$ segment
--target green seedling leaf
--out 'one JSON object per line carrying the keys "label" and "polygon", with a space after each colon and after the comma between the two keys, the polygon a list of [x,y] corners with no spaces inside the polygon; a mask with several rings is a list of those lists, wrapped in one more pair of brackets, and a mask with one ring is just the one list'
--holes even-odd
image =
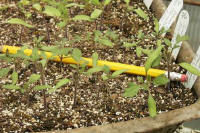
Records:
{"label": "green seedling leaf", "polygon": [[39,11],[43,10],[42,9],[41,5],[39,3],[35,3],[34,5],[33,3],[33,8],[34,8]]}
{"label": "green seedling leaf", "polygon": [[130,2],[130,0],[124,0],[124,1],[128,6]]}
{"label": "green seedling leaf", "polygon": [[144,82],[143,77],[138,76],[137,79],[139,83],[143,83]]}
{"label": "green seedling leaf", "polygon": [[136,47],[136,55],[139,57],[141,57],[142,53],[142,48],[140,47]]}
{"label": "green seedling leaf", "polygon": [[101,77],[103,80],[104,81],[109,79],[109,77],[105,75],[101,75]]}
{"label": "green seedling leaf", "polygon": [[76,49],[73,49],[72,53],[72,57],[76,62],[80,62],[82,57],[82,53],[79,49],[75,48]]}
{"label": "green seedling leaf", "polygon": [[9,7],[9,5],[1,5],[0,7],[0,11],[3,11],[8,9]]}
{"label": "green seedling leaf", "polygon": [[187,35],[182,36],[178,35],[176,39],[177,42],[175,43],[180,43],[180,42],[189,40],[189,36],[185,36]]}
{"label": "green seedling leaf", "polygon": [[196,68],[190,64],[184,62],[179,64],[182,68],[184,68],[185,69],[191,73],[195,75],[200,76],[200,71]]}
{"label": "green seedling leaf", "polygon": [[10,70],[10,68],[2,68],[4,69],[0,69],[0,78],[7,76]]}
{"label": "green seedling leaf", "polygon": [[103,36],[103,33],[101,31],[97,30],[94,31],[96,37],[97,36]]}
{"label": "green seedling leaf", "polygon": [[159,35],[159,23],[157,19],[155,17],[154,20],[154,26],[155,24],[154,29],[157,35],[158,33]]}
{"label": "green seedling leaf", "polygon": [[112,0],[104,0],[104,6],[107,6],[111,1]]}
{"label": "green seedling leaf", "polygon": [[15,71],[14,70],[11,76],[12,80],[12,83],[13,85],[17,83],[18,79],[18,73]]}
{"label": "green seedling leaf", "polygon": [[154,61],[153,60],[152,67],[156,67],[159,66],[162,58],[162,55],[158,56]]}
{"label": "green seedling leaf", "polygon": [[49,16],[56,17],[60,17],[61,15],[60,11],[54,7],[50,6],[45,6],[45,9],[43,13],[47,14]]}
{"label": "green seedling leaf", "polygon": [[86,5],[82,5],[75,3],[70,3],[65,6],[66,7],[68,8],[73,7],[77,7],[84,8],[85,6]]}
{"label": "green seedling leaf", "polygon": [[106,32],[105,36],[106,36],[114,40],[117,40],[119,37],[119,35],[115,33],[115,32],[110,30],[109,28]]}
{"label": "green seedling leaf", "polygon": [[148,15],[141,9],[140,8],[138,9],[133,10],[141,17],[146,20],[149,19]]}
{"label": "green seedling leaf", "polygon": [[84,60],[83,59],[84,62],[80,64],[81,70],[80,68],[79,72],[82,73],[85,71],[86,67],[87,66],[89,62]]}
{"label": "green seedling leaf", "polygon": [[92,66],[95,67],[97,66],[98,62],[98,53],[96,52],[92,54]]}
{"label": "green seedling leaf", "polygon": [[6,61],[7,62],[11,62],[12,60],[12,58],[10,58],[7,56],[5,55],[7,54],[0,54],[0,59]]}
{"label": "green seedling leaf", "polygon": [[19,3],[25,6],[25,5],[29,5],[30,3],[30,1],[28,0],[20,0],[20,2]]}
{"label": "green seedling leaf", "polygon": [[121,74],[129,70],[127,69],[121,69],[123,70],[119,70],[112,73],[111,78],[115,78]]}
{"label": "green seedling leaf", "polygon": [[133,83],[129,83],[128,88],[125,89],[125,93],[122,95],[125,97],[133,97],[137,95],[139,90],[140,90],[140,86],[136,85],[138,84]]}
{"label": "green seedling leaf", "polygon": [[57,26],[61,28],[63,28],[67,25],[66,21],[62,21],[57,24]]}
{"label": "green seedling leaf", "polygon": [[71,81],[68,79],[61,79],[56,85],[54,88],[55,89],[57,89],[61,87]]}
{"label": "green seedling leaf", "polygon": [[142,53],[143,53],[149,56],[153,51],[148,49],[142,49],[141,47]]}
{"label": "green seedling leaf", "polygon": [[43,59],[39,62],[41,63],[43,68],[45,67],[47,63],[47,59]]}
{"label": "green seedling leaf", "polygon": [[29,28],[33,28],[35,27],[27,23],[23,20],[18,18],[12,18],[8,20],[7,23],[12,24],[17,24],[25,26]]}
{"label": "green seedling leaf", "polygon": [[90,68],[86,73],[90,75],[94,73],[99,72],[103,70],[103,67],[102,66],[98,66],[96,67]]}
{"label": "green seedling leaf", "polygon": [[103,45],[111,47],[115,46],[114,45],[109,39],[105,38],[106,39],[99,39],[99,42]]}
{"label": "green seedling leaf", "polygon": [[153,84],[157,86],[166,85],[169,81],[169,80],[166,76],[162,74],[162,75],[157,76],[153,81]]}
{"label": "green seedling leaf", "polygon": [[72,19],[75,21],[91,21],[91,20],[90,16],[84,15],[77,15]]}
{"label": "green seedling leaf", "polygon": [[40,79],[40,75],[38,74],[32,74],[29,79],[28,84],[30,84],[34,83]]}
{"label": "green seedling leaf", "polygon": [[90,0],[91,3],[95,5],[100,5],[100,4],[99,0]]}
{"label": "green seedling leaf", "polygon": [[104,73],[109,74],[110,72],[110,67],[106,65],[104,65],[103,68]]}
{"label": "green seedling leaf", "polygon": [[79,68],[76,66],[78,65],[71,64],[69,65],[75,69]]}
{"label": "green seedling leaf", "polygon": [[33,88],[33,89],[38,91],[50,88],[53,88],[49,85],[38,85]]}
{"label": "green seedling leaf", "polygon": [[157,114],[156,107],[156,103],[152,96],[150,94],[148,98],[148,103],[149,113],[151,117],[155,117]]}
{"label": "green seedling leaf", "polygon": [[163,47],[161,46],[159,46],[156,50],[151,53],[153,54],[150,54],[145,64],[145,71],[148,72],[148,71],[151,67],[153,63],[158,56],[160,56],[160,53]]}
{"label": "green seedling leaf", "polygon": [[172,44],[170,40],[166,38],[164,38],[164,41],[167,46],[170,47],[172,46]]}
{"label": "green seedling leaf", "polygon": [[54,52],[58,50],[58,46],[42,46],[41,49],[45,51]]}
{"label": "green seedling leaf", "polygon": [[102,10],[96,9],[91,13],[90,19],[91,18],[92,19],[96,19],[102,14]]}
{"label": "green seedling leaf", "polygon": [[9,85],[3,85],[3,87],[2,88],[15,90],[20,90],[21,88],[19,86],[11,84],[7,84]]}
{"label": "green seedling leaf", "polygon": [[32,51],[32,53],[30,57],[31,57],[33,61],[36,61],[40,59],[40,57],[38,53],[38,50],[35,46]]}
{"label": "green seedling leaf", "polygon": [[138,35],[137,34],[138,39],[144,39],[145,36],[143,32],[141,31],[143,30],[139,30]]}
{"label": "green seedling leaf", "polygon": [[132,47],[137,46],[137,43],[136,42],[132,43],[129,43],[127,42],[122,45],[125,47]]}
{"label": "green seedling leaf", "polygon": [[157,39],[156,45],[157,43],[157,47],[161,46],[162,42],[160,39],[158,41]]}

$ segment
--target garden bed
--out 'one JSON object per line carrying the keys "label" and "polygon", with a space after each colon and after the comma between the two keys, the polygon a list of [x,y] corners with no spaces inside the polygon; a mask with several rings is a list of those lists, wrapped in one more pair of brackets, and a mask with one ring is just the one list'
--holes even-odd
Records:
{"label": "garden bed", "polygon": [[[110,79],[108,82],[104,82],[101,77],[102,72],[97,73],[96,75],[90,76],[83,74],[78,74],[78,80],[76,80],[77,70],[68,64],[63,64],[52,62],[48,62],[45,72],[45,83],[54,86],[61,78],[69,78],[70,82],[53,93],[46,95],[46,103],[47,107],[44,107],[43,95],[43,91],[37,91],[30,89],[28,95],[19,91],[4,89],[0,89],[0,132],[33,132],[72,129],[76,128],[94,126],[131,120],[138,118],[143,118],[149,116],[148,107],[148,91],[144,90],[140,90],[136,97],[131,98],[127,98],[123,96],[129,82],[139,82],[138,75],[122,74],[114,79]],[[0,11],[0,16],[1,20],[0,25],[0,45],[21,46],[24,44],[34,47],[33,38],[43,36],[42,44],[50,46],[54,45],[56,41],[60,41],[63,37],[67,37],[69,41],[65,43],[65,47],[78,48],[82,51],[84,57],[91,57],[95,51],[99,54],[99,59],[104,60],[140,66],[144,66],[148,55],[143,54],[139,57],[136,52],[136,47],[127,48],[123,47],[124,42],[131,43],[141,41],[136,46],[146,49],[156,48],[157,40],[162,37],[153,35],[154,29],[154,14],[151,10],[147,10],[142,1],[138,0],[130,3],[137,9],[140,8],[149,16],[148,21],[141,17],[135,12],[128,11],[125,3],[121,1],[113,1],[109,6],[105,8],[102,16],[95,21],[90,22],[86,21],[69,21],[66,29],[59,29],[56,25],[60,20],[56,18],[47,16],[41,13],[29,5],[25,6],[25,10],[31,12],[32,16],[26,21],[30,24],[36,27],[31,29],[18,25],[11,25],[4,22],[12,17],[24,19],[26,18],[15,2],[17,1],[6,2],[1,2],[1,6],[8,5],[8,7]],[[175,81],[171,83],[171,88],[164,86],[155,87],[150,85],[150,92],[156,102],[158,113],[166,112],[194,104],[197,99],[195,92],[184,87],[180,82]],[[16,71],[19,76],[18,85],[23,85],[33,73],[38,73],[41,71],[35,68],[32,61],[29,66],[25,66],[21,59],[8,63],[0,60],[1,68],[5,68],[9,67]],[[109,38],[114,46],[110,47],[96,43],[93,39],[95,34],[87,34],[95,30],[100,31]],[[94,8],[85,9],[81,9],[77,7],[71,7],[69,17],[73,17],[79,14],[85,14],[90,15]],[[179,66],[173,61],[171,70],[180,73],[187,72]],[[1,79],[0,83],[0,87],[11,82],[10,75]],[[167,70],[167,60],[163,58],[157,68]],[[74,106],[74,92],[77,87],[76,98],[76,106]],[[145,37],[141,38],[138,33],[141,30]],[[79,0],[76,0],[77,3],[82,4]],[[168,34],[168,39],[172,38]],[[39,84],[38,81],[35,85]],[[29,87],[33,88],[34,85]]]}

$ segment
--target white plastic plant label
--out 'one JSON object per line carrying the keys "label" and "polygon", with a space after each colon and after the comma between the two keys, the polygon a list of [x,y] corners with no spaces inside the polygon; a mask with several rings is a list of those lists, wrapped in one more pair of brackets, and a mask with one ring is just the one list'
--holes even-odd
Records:
{"label": "white plastic plant label", "polygon": [[149,9],[153,1],[154,0],[143,0],[144,3],[148,9]]}
{"label": "white plastic plant label", "polygon": [[[186,83],[184,83],[184,85],[186,88],[190,88],[190,90],[193,86],[197,78],[197,76],[193,74],[192,74],[189,72],[186,73],[186,74],[188,77],[188,79]],[[200,47],[199,47],[196,53],[195,57],[194,57],[192,62],[191,65],[195,67],[199,70],[200,70]]]}
{"label": "white plastic plant label", "polygon": [[159,22],[160,28],[159,26],[160,30],[163,28],[166,30],[168,30],[171,26],[172,24],[175,20],[183,6],[183,0],[172,0],[168,7],[161,18]]}
{"label": "white plastic plant label", "polygon": [[[189,15],[188,11],[184,10],[182,11],[181,12],[179,16],[178,21],[176,25],[173,37],[171,43],[172,41],[172,46],[173,48],[176,42],[176,39],[178,35],[182,36],[186,34],[184,33],[186,33],[189,22]],[[176,44],[180,47],[175,48],[172,53],[172,55],[174,58],[175,59],[176,59],[180,50],[180,48],[182,44],[182,42],[178,43],[180,44]]]}

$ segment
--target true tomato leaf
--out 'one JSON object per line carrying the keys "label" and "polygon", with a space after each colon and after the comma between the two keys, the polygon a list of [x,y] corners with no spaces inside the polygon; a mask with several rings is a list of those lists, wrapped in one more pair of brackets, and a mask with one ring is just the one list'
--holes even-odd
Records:
{"label": "true tomato leaf", "polygon": [[169,79],[163,74],[158,76],[153,80],[153,84],[157,86],[166,85],[169,81]]}
{"label": "true tomato leaf", "polygon": [[118,70],[112,73],[111,77],[114,78],[127,71],[129,70],[127,69],[120,69],[122,70]]}
{"label": "true tomato leaf", "polygon": [[91,74],[102,71],[103,69],[103,67],[102,66],[98,66],[96,67],[90,68],[86,73],[90,75]]}
{"label": "true tomato leaf", "polygon": [[151,95],[149,95],[148,100],[148,105],[149,113],[151,117],[155,117],[157,114],[156,106],[156,102],[155,101]]}
{"label": "true tomato leaf", "polygon": [[49,16],[56,17],[60,17],[61,16],[61,12],[56,8],[52,6],[45,6],[45,9],[43,13],[47,14]]}
{"label": "true tomato leaf", "polygon": [[57,89],[61,87],[71,81],[68,79],[61,79],[56,85],[54,88],[55,89]]}
{"label": "true tomato leaf", "polygon": [[17,83],[18,79],[18,73],[15,71],[14,70],[11,76],[12,80],[12,83],[13,85]]}
{"label": "true tomato leaf", "polygon": [[32,74],[29,79],[28,84],[30,84],[34,83],[40,79],[40,75],[38,74]]}
{"label": "true tomato leaf", "polygon": [[82,53],[79,49],[75,48],[76,49],[73,49],[72,53],[72,57],[76,62],[80,62],[82,58]]}
{"label": "true tomato leaf", "polygon": [[200,70],[199,70],[190,64],[184,62],[179,64],[182,68],[183,68],[190,72],[191,73],[195,75],[200,76]]}
{"label": "true tomato leaf", "polygon": [[98,62],[98,53],[96,52],[92,54],[92,66],[95,67],[97,66]]}
{"label": "true tomato leaf", "polygon": [[21,89],[20,86],[15,85],[11,84],[7,84],[9,85],[3,85],[2,89],[3,88],[8,89],[17,90]]}
{"label": "true tomato leaf", "polygon": [[7,23],[12,24],[17,24],[25,26],[29,28],[33,28],[35,27],[27,23],[23,20],[18,18],[12,18],[8,20]]}
{"label": "true tomato leaf", "polygon": [[141,17],[146,20],[149,18],[147,14],[141,9],[140,8],[138,9],[133,10]]}
{"label": "true tomato leaf", "polygon": [[8,72],[9,74],[10,68],[3,68],[1,69],[0,70],[0,78],[7,76]]}
{"label": "true tomato leaf", "polygon": [[91,20],[90,16],[84,15],[77,15],[72,19],[75,21],[91,21]]}
{"label": "true tomato leaf", "polygon": [[161,51],[163,47],[161,46],[160,45],[157,49],[152,52],[152,54],[150,54],[146,62],[145,63],[145,70],[147,73],[150,68],[151,68],[152,64],[157,57],[159,56]]}
{"label": "true tomato leaf", "polygon": [[128,88],[125,89],[125,93],[122,95],[125,97],[133,97],[137,95],[139,90],[140,90],[140,86],[134,83],[129,83]]}
{"label": "true tomato leaf", "polygon": [[92,19],[96,19],[102,14],[102,10],[96,9],[91,13],[90,19],[91,18]]}

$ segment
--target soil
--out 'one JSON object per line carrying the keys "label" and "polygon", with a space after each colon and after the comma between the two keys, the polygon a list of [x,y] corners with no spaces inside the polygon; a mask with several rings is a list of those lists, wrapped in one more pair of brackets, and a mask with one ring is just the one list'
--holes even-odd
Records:
{"label": "soil", "polygon": [[[30,88],[29,94],[18,91],[2,89],[1,86],[8,83],[11,83],[10,76],[1,79],[0,84],[0,132],[33,132],[70,129],[119,122],[149,116],[147,103],[148,95],[148,91],[140,90],[137,96],[132,98],[126,98],[122,96],[129,82],[138,82],[137,75],[122,74],[117,78],[109,80],[106,84],[101,78],[101,73],[96,74],[96,76],[88,76],[80,73],[77,81],[73,78],[77,74],[75,69],[68,64],[62,64],[62,70],[60,70],[60,63],[50,61],[45,71],[45,83],[51,85],[55,85],[59,79],[66,78],[71,79],[70,83],[62,87],[52,94],[47,94],[47,108],[44,107],[42,91],[35,91]],[[137,45],[147,49],[155,48],[156,42],[159,37],[154,35],[154,25],[153,21],[154,15],[152,10],[147,10],[145,6],[141,0],[137,0],[131,3],[134,7],[142,9],[149,16],[149,20],[147,21],[140,17],[134,12],[127,11],[125,4],[120,0],[113,1],[105,10],[102,17],[98,18],[96,22],[88,22],[84,21],[78,22],[70,21],[67,26],[67,30],[60,30],[56,25],[59,19],[48,17],[38,12],[30,6],[26,6],[26,10],[32,13],[32,17],[25,20],[29,23],[37,27],[33,29],[29,29],[18,25],[11,25],[4,22],[13,17],[24,19],[26,17],[17,6],[17,1],[12,0],[0,2],[0,6],[9,5],[6,9],[0,11],[0,45],[18,46],[27,45],[34,46],[33,37],[44,36],[43,44],[48,45],[53,45],[55,41],[61,40],[65,36],[71,41],[76,39],[78,34],[82,39],[66,44],[65,47],[80,48],[84,57],[91,57],[92,53],[97,51],[100,59],[134,65],[143,66],[147,58],[143,53],[141,57],[137,57],[135,47],[127,48],[122,47],[124,41],[131,42],[140,40],[137,36],[138,31],[142,30],[146,37]],[[197,99],[196,94],[191,90],[185,87],[179,82],[171,82],[171,89],[165,86],[159,87],[152,86],[150,89],[152,95],[156,101],[157,105],[157,112],[160,113],[184,107],[193,104]],[[84,40],[90,32],[94,31],[96,28],[105,33],[109,29],[115,32],[119,36],[117,41],[112,40],[115,46],[111,48],[94,43],[92,40]],[[32,62],[27,68],[20,59],[16,59],[14,62],[8,63],[1,61],[0,68],[4,68],[9,67],[16,70],[19,75],[19,79],[18,84],[21,85],[28,80],[28,77],[33,73],[39,73],[39,70],[36,71]],[[74,7],[70,9],[70,16],[73,17],[78,14],[90,14],[93,9],[82,9]],[[173,62],[172,65],[172,70],[176,72],[183,73],[187,72]],[[167,63],[163,58],[158,68],[167,70]],[[76,107],[73,107],[75,86],[78,86]],[[80,0],[74,0],[79,3],[84,3]],[[49,32],[49,38],[47,34]]]}

